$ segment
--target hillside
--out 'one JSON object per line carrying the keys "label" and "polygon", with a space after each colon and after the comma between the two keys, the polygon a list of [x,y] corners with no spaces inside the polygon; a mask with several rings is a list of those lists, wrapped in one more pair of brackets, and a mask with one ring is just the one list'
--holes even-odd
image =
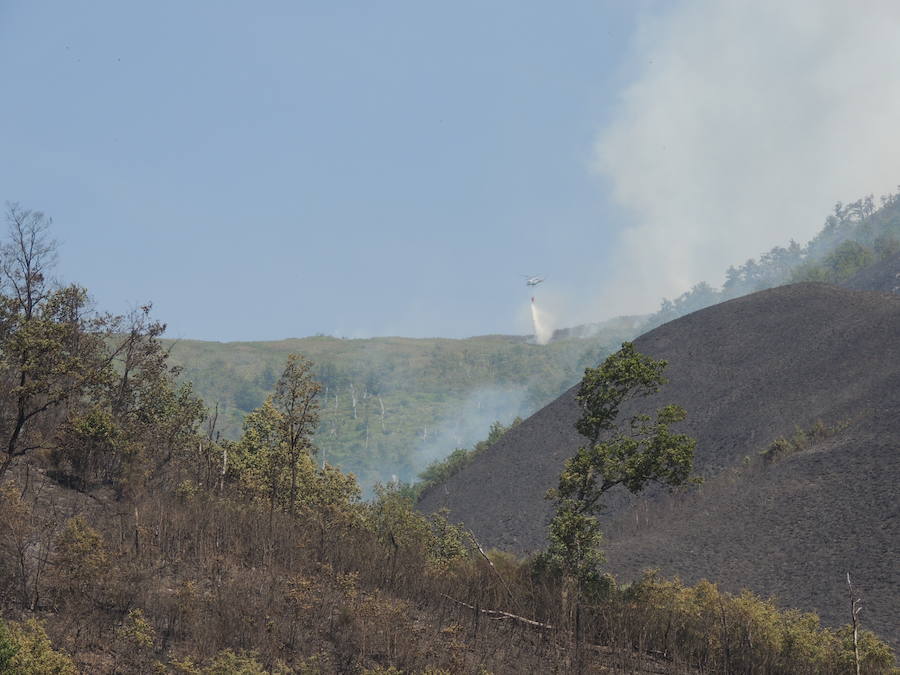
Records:
{"label": "hillside", "polygon": [[[896,642],[900,639],[900,595],[898,491],[900,472],[900,296],[849,290],[822,284],[797,284],[756,293],[690,314],[647,333],[634,342],[639,351],[669,361],[669,384],[648,405],[674,402],[689,410],[684,430],[697,437],[696,470],[708,483],[696,493],[673,499],[653,494],[635,500],[622,492],[609,499],[606,545],[610,570],[628,580],[649,566],[690,581],[705,577],[716,580],[726,589],[750,588],[764,595],[777,593],[782,604],[817,610],[831,624],[845,621],[844,574],[850,569],[865,592],[867,624]],[[555,484],[563,462],[581,442],[573,426],[580,413],[572,389],[524,422],[448,482],[426,493],[419,505],[426,512],[446,507],[489,545],[521,551],[541,548],[550,509],[542,495]],[[828,426],[850,423],[841,433],[764,470],[754,458],[777,438],[810,428],[818,419]],[[733,472],[748,463],[743,475]]]}
{"label": "hillside", "polygon": [[862,290],[874,290],[891,293],[900,293],[900,252],[863,269],[848,280],[844,285],[848,288]]}
{"label": "hillside", "polygon": [[259,406],[272,389],[289,353],[301,353],[315,363],[317,380],[323,383],[321,421],[316,440],[322,458],[357,475],[365,486],[397,478],[410,482],[432,461],[443,458],[456,448],[469,447],[486,436],[493,421],[509,422],[516,416],[530,414],[576,382],[585,368],[635,334],[640,317],[629,317],[592,325],[589,337],[569,338],[562,336],[543,346],[519,336],[482,336],[459,340],[402,338],[344,339],[322,336],[267,342],[222,343],[190,340],[165,341],[173,363],[183,368],[179,380],[192,383],[195,391],[211,409],[219,405],[218,429],[224,438],[238,438],[244,414]]}

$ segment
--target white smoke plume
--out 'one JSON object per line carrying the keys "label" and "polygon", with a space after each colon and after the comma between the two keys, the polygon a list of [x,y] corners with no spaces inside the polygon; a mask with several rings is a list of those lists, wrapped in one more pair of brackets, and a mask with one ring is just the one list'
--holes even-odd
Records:
{"label": "white smoke plume", "polygon": [[603,316],[654,310],[662,296],[674,297],[701,280],[720,284],[725,269],[793,238],[803,244],[818,231],[835,202],[888,193],[900,182],[900,137],[897,132],[900,109],[900,4],[894,0],[733,0],[686,0],[640,22],[630,61],[635,77],[619,98],[611,122],[596,141],[596,168],[608,179],[615,201],[634,217],[618,243],[614,287],[603,299]]}
{"label": "white smoke plume", "polygon": [[505,425],[510,424],[516,416],[527,414],[527,387],[486,387],[470,392],[461,406],[455,409],[449,417],[441,422],[437,428],[423,429],[423,439],[414,457],[413,473],[401,477],[406,481],[415,481],[419,472],[436,460],[443,460],[456,449],[463,448],[470,449],[478,442],[487,438],[492,424],[498,421]]}

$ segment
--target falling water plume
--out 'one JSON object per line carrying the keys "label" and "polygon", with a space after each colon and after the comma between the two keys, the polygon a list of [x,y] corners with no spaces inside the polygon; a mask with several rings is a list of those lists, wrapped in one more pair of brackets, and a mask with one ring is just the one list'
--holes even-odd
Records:
{"label": "falling water plume", "polygon": [[552,336],[553,332],[551,323],[548,319],[537,307],[534,297],[532,297],[531,308],[533,325],[536,342],[541,345],[547,344]]}

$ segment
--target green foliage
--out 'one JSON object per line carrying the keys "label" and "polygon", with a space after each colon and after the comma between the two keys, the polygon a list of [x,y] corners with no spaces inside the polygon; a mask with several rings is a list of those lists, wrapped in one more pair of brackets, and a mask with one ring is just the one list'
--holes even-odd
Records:
{"label": "green foliage", "polygon": [[236,652],[230,649],[225,649],[216,654],[205,667],[197,666],[192,659],[176,660],[171,663],[175,673],[183,675],[287,675],[291,673],[299,673],[305,675],[315,672],[302,667],[298,670],[289,669],[278,661],[269,668],[265,667],[259,660],[259,656],[255,651],[245,652]]}
{"label": "green foliage", "polygon": [[433,485],[439,484],[444,482],[470,463],[473,452],[465,448],[457,448],[448,455],[445,459],[435,461],[419,474],[420,483],[423,488]]}
{"label": "green foliage", "polygon": [[270,396],[261,407],[248,414],[244,423],[244,433],[236,449],[238,451],[231,470],[238,475],[244,489],[250,494],[259,493],[265,495],[270,505],[270,511],[274,510],[276,504],[285,499],[288,484],[290,456],[283,438],[284,416],[275,406]]}
{"label": "green foliage", "polygon": [[7,662],[4,668],[0,660],[0,673],[12,675],[75,675],[77,671],[71,659],[62,652],[54,650],[41,622],[35,619],[30,619],[22,623],[10,622],[6,628],[7,638]]}
{"label": "green foliage", "polygon": [[325,464],[321,469],[314,469],[311,458],[305,456],[302,463],[303,469],[299,486],[299,500],[302,506],[300,513],[313,525],[317,536],[319,557],[323,556],[327,547],[339,540],[341,536],[357,523],[361,516],[357,507],[360,491],[355,477],[351,474],[345,474],[335,467]]}
{"label": "green foliage", "polygon": [[209,665],[201,670],[202,675],[267,675],[272,674],[277,675],[281,674],[285,675],[290,672],[286,667],[278,665],[270,669],[263,666],[258,660],[258,655],[252,652],[246,653],[236,653],[231,650],[222,650],[212,661]]}
{"label": "green foliage", "polygon": [[[857,644],[859,652],[860,670],[864,673],[897,673],[896,660],[891,648],[870,630],[860,630],[857,637]],[[850,673],[855,667],[855,659],[853,641],[853,628],[849,624],[840,628],[836,633],[836,639],[838,643],[839,655],[837,661]]]}
{"label": "green foliage", "polygon": [[261,407],[249,413],[245,419],[243,436],[237,444],[225,444],[232,457],[228,478],[244,496],[265,498],[269,505],[270,518],[277,506],[291,514],[301,511],[316,516],[322,529],[352,518],[350,507],[361,496],[358,484],[353,474],[346,474],[325,462],[319,469],[312,460],[316,450],[312,440],[318,422],[318,405],[316,398],[321,386],[312,379],[312,364],[301,356],[291,354],[281,378],[277,382],[275,395],[267,398]]}
{"label": "green foliage", "polygon": [[650,482],[676,487],[686,482],[690,476],[696,441],[688,436],[670,432],[670,425],[683,421],[687,414],[681,407],[669,405],[657,411],[655,421],[648,415],[635,415],[626,431],[616,431],[609,439],[579,449],[575,456],[567,461],[561,476],[557,493],[562,498],[574,498],[583,503],[587,512],[596,513],[602,509],[601,496],[615,485],[622,485],[635,494],[640,491]]}
{"label": "green foliage", "polygon": [[850,422],[842,422],[828,427],[819,419],[809,430],[803,430],[798,425],[792,438],[779,437],[759,454],[766,463],[773,463],[781,460],[792,454],[806,450],[810,445],[834,436],[841,432],[849,426]]}
{"label": "green foliage", "polygon": [[367,507],[365,519],[366,526],[373,532],[381,543],[392,551],[390,576],[393,581],[395,575],[397,555],[402,552],[421,556],[430,571],[444,571],[454,562],[467,556],[469,551],[466,541],[466,531],[460,526],[449,523],[444,513],[437,513],[427,517],[415,510],[413,501],[394,485],[385,486],[379,485],[375,487],[376,497]]}
{"label": "green foliage", "polygon": [[549,525],[547,552],[543,553],[539,562],[541,566],[545,565],[577,580],[583,589],[599,580],[601,575],[601,566],[606,561],[600,547],[603,539],[598,520],[595,516],[584,511],[579,503],[571,499],[563,499],[556,502],[556,512]]}
{"label": "green foliage", "polygon": [[636,352],[633,344],[625,342],[619,351],[607,358],[599,367],[587,369],[576,397],[584,412],[576,424],[577,430],[590,441],[589,445],[580,447],[575,456],[566,461],[557,489],[547,496],[555,501],[555,515],[550,524],[547,560],[584,585],[596,579],[603,559],[598,547],[602,539],[596,517],[603,509],[602,496],[616,485],[622,485],[635,494],[652,482],[672,487],[684,484],[690,477],[696,440],[686,435],[673,433],[669,426],[685,420],[686,412],[678,406],[668,405],[656,411],[655,418],[643,413],[633,415],[627,424],[616,426],[621,406],[627,401],[656,393],[665,381],[663,373],[667,363]]}
{"label": "green foliage", "polygon": [[446,511],[442,510],[429,516],[430,537],[427,550],[426,563],[428,569],[432,571],[447,571],[454,563],[467,557],[470,551],[467,532],[461,524],[453,524],[448,519]]}
{"label": "green foliage", "polygon": [[[792,274],[791,280],[797,282],[816,282],[841,283],[848,280],[861,270],[877,261],[876,249],[865,246],[854,240],[848,240],[841,243],[820,262],[810,261],[805,262],[797,267]],[[890,250],[890,238],[881,241],[882,251]]]}
{"label": "green foliage", "polygon": [[[360,497],[360,490],[354,475],[344,473],[338,468],[326,463],[320,468],[313,470],[308,481],[302,484],[302,497],[306,506],[316,508],[326,508],[341,507],[356,502]],[[305,466],[312,466],[311,462]]]}
{"label": "green foliage", "polygon": [[831,281],[839,283],[848,280],[860,270],[874,262],[874,254],[872,250],[853,240],[841,242],[825,259],[824,264],[830,272]]}
{"label": "green foliage", "polygon": [[93,528],[88,525],[83,516],[79,515],[68,520],[64,529],[57,539],[55,560],[57,572],[66,579],[67,590],[72,594],[84,593],[101,579],[108,563],[108,557],[102,536]]}
{"label": "green foliage", "polygon": [[375,490],[376,498],[369,504],[366,522],[382,543],[393,546],[414,546],[426,540],[428,528],[426,519],[415,510],[412,500],[402,494],[392,485],[376,485]]}
{"label": "green foliage", "polygon": [[321,385],[313,379],[312,362],[299,355],[290,353],[283,373],[277,382],[272,402],[280,414],[281,430],[281,439],[286,452],[290,484],[288,499],[288,509],[292,514],[296,507],[299,475],[301,458],[308,458],[316,454],[316,448],[312,440],[319,423],[319,406],[317,398],[321,390]]}
{"label": "green foliage", "polygon": [[288,355],[285,367],[275,386],[273,402],[283,416],[283,433],[285,441],[290,447],[298,446],[310,454],[315,454],[315,448],[312,444],[312,435],[319,425],[319,403],[317,398],[323,387],[314,378],[313,363],[301,355],[292,353]]}
{"label": "green foliage", "polygon": [[828,270],[824,265],[812,261],[808,261],[796,267],[792,273],[791,277],[791,281],[795,283],[806,282],[828,283],[832,280]]}
{"label": "green foliage", "polygon": [[[622,591],[622,599],[631,614],[629,621],[631,639],[656,644],[662,652],[676,651],[687,656],[687,663],[703,671],[730,672],[821,673],[854,672],[852,629],[845,627],[835,631],[823,628],[815,614],[779,609],[772,600],[764,600],[748,591],[733,595],[720,591],[715,584],[704,580],[693,586],[685,586],[678,580],[665,580],[650,570],[639,580]],[[895,657],[887,645],[868,632],[865,639],[860,636],[860,656],[862,672],[876,673],[891,672]]]}
{"label": "green foliage", "polygon": [[83,411],[73,411],[63,427],[54,461],[59,465],[67,463],[73,475],[79,482],[83,489],[95,478],[105,481],[114,478],[117,467],[118,444],[120,439],[119,430],[110,411],[100,406],[95,406]]}
{"label": "green foliage", "polygon": [[[70,357],[79,364],[75,370],[62,363],[60,356],[41,358],[51,365],[52,375],[39,376],[33,368],[19,374],[19,381],[26,383],[35,390],[15,399],[16,419],[24,422],[16,433],[17,424],[12,426],[7,452],[10,456],[22,454],[33,446],[47,449],[56,477],[82,489],[88,489],[99,483],[113,484],[121,491],[128,485],[135,487],[183,456],[174,452],[188,446],[204,414],[202,402],[194,396],[190,385],[176,386],[174,378],[177,371],[170,366],[158,338],[165,326],[149,319],[150,306],[145,306],[126,318],[105,316],[81,319],[77,324],[69,324],[69,340],[78,345]],[[47,400],[48,391],[37,393],[41,387],[53,387],[55,377],[62,377],[66,387],[53,399]],[[25,330],[18,330],[19,347],[31,354],[36,354]],[[43,344],[46,349],[62,349],[51,340]],[[70,311],[76,311],[79,298],[72,297]],[[18,367],[6,363],[7,375]],[[64,316],[52,320],[58,324],[68,317]]]}
{"label": "green foliage", "polygon": [[577,394],[576,399],[582,408],[582,416],[576,423],[576,429],[592,443],[596,443],[602,433],[613,428],[620,406],[629,399],[647,396],[657,391],[666,382],[662,375],[667,363],[663,360],[655,360],[636,351],[632,342],[625,342],[619,351],[607,358],[599,367],[586,369]]}
{"label": "green foliage", "polygon": [[133,649],[145,651],[151,649],[154,643],[155,637],[155,631],[152,626],[146,618],[142,609],[131,609],[117,630],[117,637]]}
{"label": "green foliage", "polygon": [[8,627],[4,621],[0,618],[0,674],[10,672],[10,664],[18,651],[18,645],[14,643]]}

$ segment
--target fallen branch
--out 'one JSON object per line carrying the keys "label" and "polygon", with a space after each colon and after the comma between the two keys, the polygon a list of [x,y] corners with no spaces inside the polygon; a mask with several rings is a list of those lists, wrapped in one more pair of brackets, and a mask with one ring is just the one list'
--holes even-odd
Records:
{"label": "fallen branch", "polygon": [[529,626],[546,630],[552,630],[555,628],[550,624],[544,623],[525,618],[521,616],[498,610],[486,609],[482,609],[454,598],[448,595],[441,593],[443,597],[453,602],[469,609],[474,610],[498,620],[509,619],[522,623]]}
{"label": "fallen branch", "polygon": [[[555,630],[554,625],[529,619],[524,617],[499,610],[484,609],[456,599],[442,592],[441,596],[459,605],[488,616],[496,620],[504,620],[508,619],[522,623],[528,626],[545,630]],[[611,655],[616,653],[616,649],[611,646],[586,643],[583,647],[603,655]],[[674,658],[659,650],[643,650],[644,655],[662,662],[672,663]],[[667,670],[654,671],[655,672],[663,673],[669,671]]]}
{"label": "fallen branch", "polygon": [[474,533],[470,530],[466,530],[475,546],[481,555],[487,562],[505,589],[509,597],[519,610],[521,611],[521,607],[519,603],[499,571],[476,539]]}

